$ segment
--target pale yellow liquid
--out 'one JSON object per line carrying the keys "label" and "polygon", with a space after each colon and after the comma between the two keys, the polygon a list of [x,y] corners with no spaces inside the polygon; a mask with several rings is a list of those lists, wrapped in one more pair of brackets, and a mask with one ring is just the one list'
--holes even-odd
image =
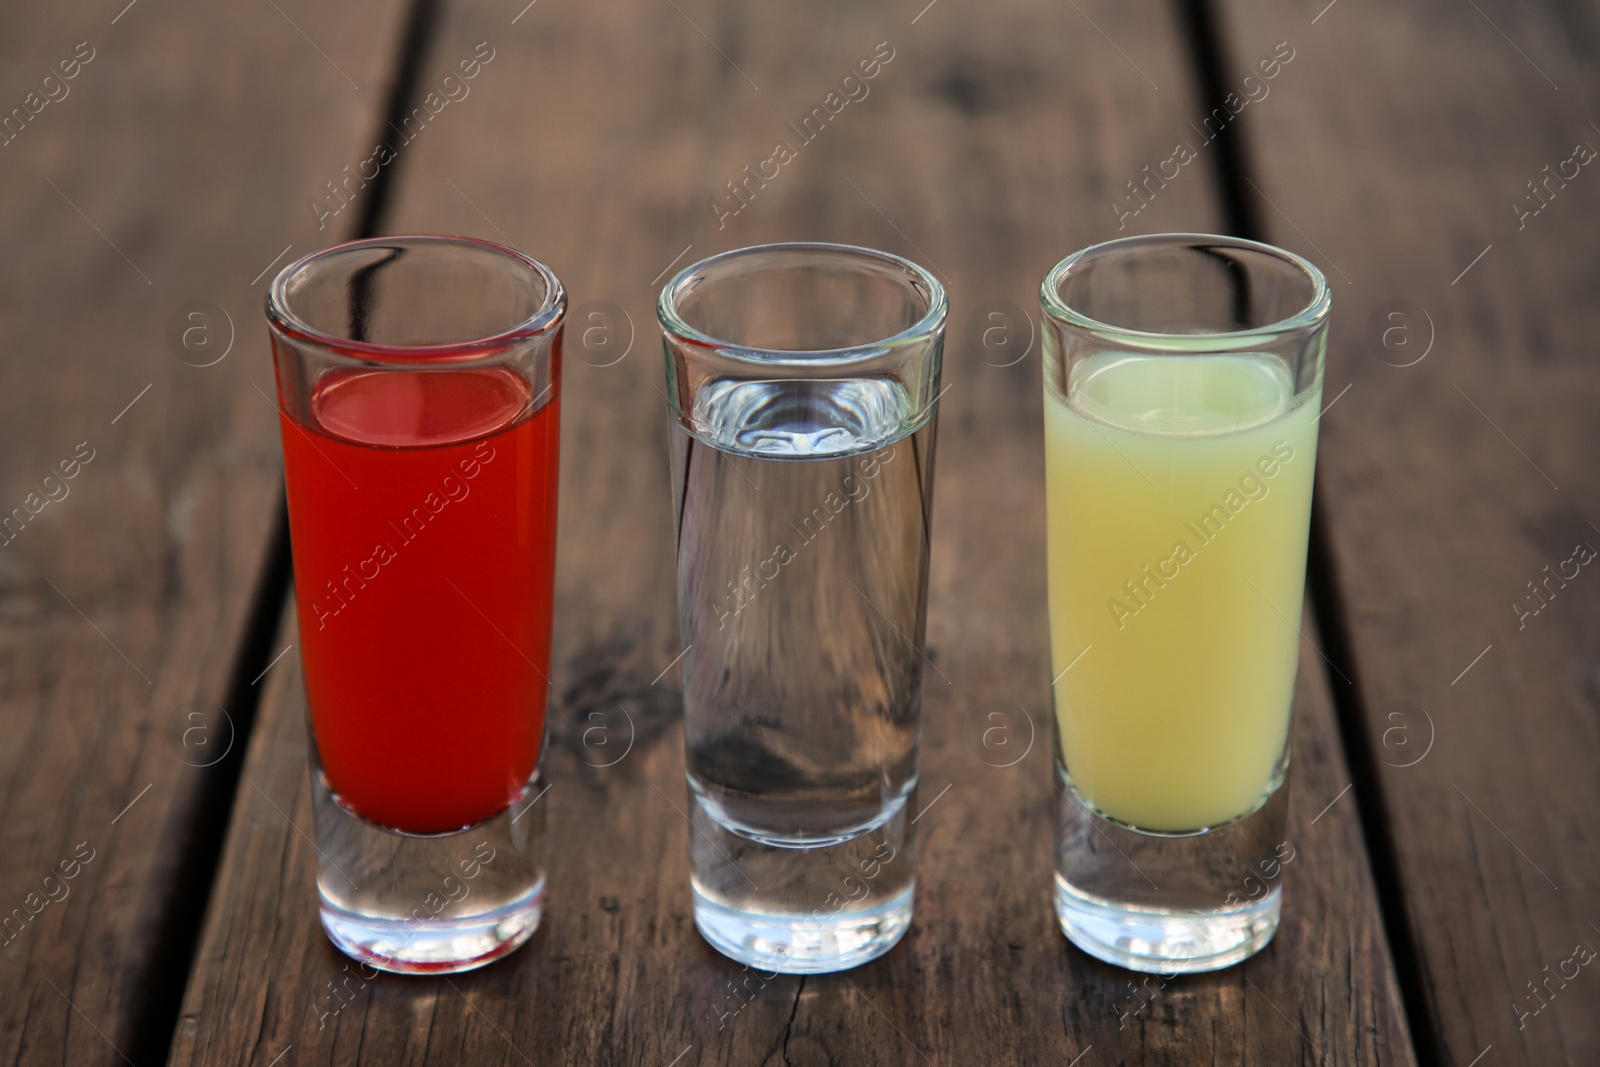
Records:
{"label": "pale yellow liquid", "polygon": [[1273,788],[1285,748],[1298,650],[1320,388],[1296,398],[1286,364],[1273,356],[1141,356],[1105,352],[1077,364],[1066,401],[1047,383],[1045,403],[1050,607],[1055,704],[1064,761],[1078,793],[1098,811],[1134,827],[1167,832],[1199,830],[1254,811]]}

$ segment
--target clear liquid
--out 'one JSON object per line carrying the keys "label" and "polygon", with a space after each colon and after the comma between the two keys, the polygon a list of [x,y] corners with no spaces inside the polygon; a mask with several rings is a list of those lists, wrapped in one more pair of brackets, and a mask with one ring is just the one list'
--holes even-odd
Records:
{"label": "clear liquid", "polygon": [[713,819],[738,835],[772,846],[806,849],[838,844],[884,824],[899,811],[916,783],[934,424],[893,380],[723,382],[700,389],[691,415],[693,434],[674,421],[672,439],[677,516],[680,620],[684,642],[684,691],[688,780],[697,801]]}

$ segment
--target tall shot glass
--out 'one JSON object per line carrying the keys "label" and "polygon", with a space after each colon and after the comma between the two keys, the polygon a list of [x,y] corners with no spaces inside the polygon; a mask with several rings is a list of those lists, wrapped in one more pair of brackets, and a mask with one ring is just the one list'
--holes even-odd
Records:
{"label": "tall shot glass", "polygon": [[1059,263],[1042,282],[1050,623],[1059,805],[1055,907],[1065,936],[1091,955],[1131,969],[1168,974],[1219,969],[1258,952],[1275,935],[1281,911],[1281,870],[1295,855],[1285,836],[1291,707],[1296,670],[1329,299],[1324,277],[1306,260],[1267,245],[1224,237],[1178,234],[1123,239],[1088,248]]}
{"label": "tall shot glass", "polygon": [[750,966],[791,973],[834,972],[888,952],[910,926],[916,845],[909,818],[917,777],[934,440],[946,298],[927,270],[888,253],[834,244],[775,244],[729,251],[688,267],[664,287],[657,306],[665,341],[677,546],[694,913],[701,934],[719,951]]}
{"label": "tall shot glass", "polygon": [[330,939],[344,952],[381,970],[447,973],[481,966],[529,939],[541,917],[545,880],[537,849],[543,811],[526,800],[537,786],[548,690],[555,539],[563,288],[548,268],[510,249],[462,237],[408,236],[353,242],[313,254],[279,273],[267,298],[279,398],[302,663],[308,704],[321,920]]}

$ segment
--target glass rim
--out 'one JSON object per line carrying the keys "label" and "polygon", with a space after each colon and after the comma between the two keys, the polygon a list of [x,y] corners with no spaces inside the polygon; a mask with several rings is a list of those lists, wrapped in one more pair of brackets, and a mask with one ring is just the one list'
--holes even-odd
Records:
{"label": "glass rim", "polygon": [[[1300,255],[1267,243],[1239,237],[1197,232],[1178,232],[1121,237],[1091,245],[1067,256],[1048,271],[1040,283],[1040,302],[1045,313],[1057,322],[1091,332],[1106,340],[1125,339],[1144,348],[1165,348],[1188,353],[1227,353],[1258,342],[1263,338],[1277,338],[1321,325],[1327,318],[1332,300],[1327,280],[1319,268]],[[1292,315],[1263,326],[1242,330],[1188,334],[1138,330],[1097,320],[1068,305],[1059,295],[1059,285],[1077,264],[1089,256],[1109,252],[1129,252],[1145,246],[1171,245],[1200,242],[1261,253],[1288,265],[1303,275],[1311,284],[1310,300]]]}
{"label": "glass rim", "polygon": [[[836,367],[871,360],[888,351],[930,337],[944,327],[948,313],[948,300],[943,286],[930,271],[904,256],[843,242],[768,242],[726,250],[693,263],[676,273],[661,290],[657,302],[657,314],[661,327],[673,336],[716,351],[726,358],[753,365],[791,367],[814,366]],[[712,336],[691,326],[679,315],[677,305],[692,274],[751,255],[776,252],[835,253],[886,263],[906,271],[927,287],[929,296],[928,308],[912,325],[885,338],[846,347],[819,349],[775,349],[743,344]]]}
{"label": "glass rim", "polygon": [[[514,248],[477,238],[444,234],[419,233],[390,235],[347,241],[315,251],[284,267],[271,281],[264,304],[270,327],[288,337],[331,350],[332,354],[367,362],[403,364],[464,361],[491,355],[510,345],[542,336],[560,324],[566,312],[566,291],[552,269]],[[407,345],[363,341],[326,332],[310,324],[290,308],[286,291],[290,279],[328,259],[351,252],[388,245],[399,241],[424,245],[477,247],[530,270],[544,283],[544,296],[537,311],[524,321],[490,335],[431,345]]]}

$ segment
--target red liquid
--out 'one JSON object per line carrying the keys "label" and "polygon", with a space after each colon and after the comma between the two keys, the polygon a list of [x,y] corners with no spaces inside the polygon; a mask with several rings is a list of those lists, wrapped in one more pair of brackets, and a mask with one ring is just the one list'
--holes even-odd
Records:
{"label": "red liquid", "polygon": [[505,369],[394,372],[340,371],[320,378],[311,398],[312,426],[283,415],[282,424],[302,661],[314,734],[325,774],[342,801],[373,822],[412,833],[443,832],[476,823],[504,809],[528,782],[539,754],[548,691],[558,463],[559,396],[528,417],[529,388],[521,377]]}

